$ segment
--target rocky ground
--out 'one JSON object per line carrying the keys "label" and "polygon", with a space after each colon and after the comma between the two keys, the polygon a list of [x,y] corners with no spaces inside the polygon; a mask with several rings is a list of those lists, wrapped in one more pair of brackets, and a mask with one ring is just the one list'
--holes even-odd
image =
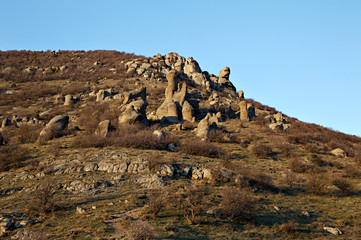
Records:
{"label": "rocky ground", "polygon": [[361,139],[312,124],[306,124],[251,99],[246,99],[243,91],[237,91],[230,80],[231,70],[227,67],[220,70],[218,76],[202,71],[196,60],[171,53],[164,56],[158,54],[150,58],[111,51],[70,51],[48,52],[9,51],[0,53],[0,184],[0,239],[264,239],[359,239],[361,235],[360,185],[361,171]]}

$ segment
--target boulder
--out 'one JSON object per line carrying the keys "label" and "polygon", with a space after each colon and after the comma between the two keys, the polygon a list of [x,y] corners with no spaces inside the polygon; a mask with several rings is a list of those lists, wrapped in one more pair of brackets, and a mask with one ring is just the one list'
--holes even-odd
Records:
{"label": "boulder", "polygon": [[55,100],[54,103],[57,104],[63,104],[65,99],[64,100],[64,96],[61,94],[59,94],[55,96]]}
{"label": "boulder", "polygon": [[105,100],[105,98],[110,96],[110,93],[108,91],[101,89],[103,90],[99,90],[96,95],[97,99],[96,97],[96,102],[100,102],[104,100]]}
{"label": "boulder", "polygon": [[96,135],[107,136],[110,131],[111,127],[111,121],[109,120],[105,120],[99,123],[97,128],[95,132]]}
{"label": "boulder", "polygon": [[325,226],[323,229],[328,232],[332,234],[337,236],[338,235],[342,235],[343,233],[342,231],[337,228]]}
{"label": "boulder", "polygon": [[217,117],[208,113],[205,118],[202,119],[199,123],[197,129],[197,136],[203,139],[207,139],[208,138],[209,130],[217,127],[217,123],[218,121]]}
{"label": "boulder", "polygon": [[133,124],[137,122],[143,123],[147,123],[147,120],[145,112],[146,112],[147,102],[141,99],[134,101],[126,105],[122,108],[123,112],[119,117],[119,122],[120,124],[124,123],[129,124]]}
{"label": "boulder", "polygon": [[45,127],[40,133],[40,137],[43,136],[48,135],[46,134],[52,133],[56,134],[59,133],[68,126],[69,118],[69,116],[67,115],[58,115],[51,119]]}
{"label": "boulder", "polygon": [[197,61],[196,61],[191,57],[189,57],[185,63],[184,68],[184,73],[190,76],[194,73],[200,73],[202,72],[200,67]]}
{"label": "boulder", "polygon": [[242,100],[243,98],[244,100],[244,91],[240,90],[238,93],[238,98]]}
{"label": "boulder", "polygon": [[347,155],[344,150],[343,150],[340,148],[335,148],[337,149],[333,149],[331,152],[333,155],[338,157],[345,158]]}

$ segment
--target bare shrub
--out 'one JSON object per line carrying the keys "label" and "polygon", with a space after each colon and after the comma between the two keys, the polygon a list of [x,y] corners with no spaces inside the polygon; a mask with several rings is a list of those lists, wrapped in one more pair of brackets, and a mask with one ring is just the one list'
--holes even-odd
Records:
{"label": "bare shrub", "polygon": [[318,173],[314,171],[310,171],[307,175],[306,186],[305,186],[307,191],[312,194],[315,195],[323,195],[327,185],[326,183],[327,181],[324,175],[320,173]]}
{"label": "bare shrub", "polygon": [[282,143],[277,145],[278,148],[282,153],[285,157],[291,157],[293,155],[294,151],[294,147],[291,145],[287,143]]}
{"label": "bare shrub", "polygon": [[309,167],[308,166],[307,164],[297,158],[294,158],[290,159],[288,163],[291,170],[292,171],[296,173],[303,173],[307,171]]}
{"label": "bare shrub", "polygon": [[284,180],[287,186],[291,187],[295,187],[300,180],[297,175],[293,172],[289,170],[285,170],[287,171],[284,171]]}
{"label": "bare shrub", "polygon": [[67,85],[63,88],[62,89],[62,94],[66,95],[71,94],[81,93],[85,93],[89,91],[90,91],[90,87],[85,85],[87,83],[81,82],[71,82],[71,83]]}
{"label": "bare shrub", "polygon": [[97,148],[106,146],[106,140],[104,136],[96,135],[94,134],[90,134],[92,135],[82,135],[75,137],[71,144],[72,147],[75,148],[88,148],[92,147]]}
{"label": "bare shrub", "polygon": [[28,154],[28,150],[21,147],[17,145],[12,145],[10,146],[0,146],[0,171],[6,171],[13,168],[19,168],[22,164],[23,161],[27,158]]}
{"label": "bare shrub", "polygon": [[232,155],[228,153],[222,153],[220,157],[222,161],[222,166],[225,168],[231,168],[232,166]]}
{"label": "bare shrub", "polygon": [[131,240],[147,240],[156,239],[156,235],[153,227],[147,222],[142,221],[138,220],[130,223],[129,228],[127,233]]}
{"label": "bare shrub", "polygon": [[157,170],[159,166],[163,164],[165,162],[162,159],[161,155],[159,154],[155,154],[151,156],[148,159],[148,166],[151,173],[156,173]]}
{"label": "bare shrub", "polygon": [[54,197],[57,192],[59,188],[59,184],[56,181],[47,179],[43,179],[40,183],[36,189],[33,194],[34,198],[31,202],[30,205],[29,210],[34,213],[46,213],[53,210],[55,206]]}
{"label": "bare shrub", "polygon": [[218,129],[212,129],[209,131],[208,138],[210,142],[224,143],[229,142],[230,142],[231,138],[230,140],[229,134],[222,130]]}
{"label": "bare shrub", "polygon": [[353,178],[357,178],[361,177],[361,173],[360,169],[357,165],[351,164],[349,164],[345,166],[344,171],[344,176],[347,177]]}
{"label": "bare shrub", "polygon": [[54,157],[58,157],[60,155],[59,146],[60,145],[54,144],[51,145],[47,147],[45,152],[49,155],[50,155]]}
{"label": "bare shrub", "polygon": [[278,227],[278,231],[282,233],[288,234],[297,232],[298,226],[299,225],[293,218],[292,220],[288,220],[288,222],[283,224]]}
{"label": "bare shrub", "polygon": [[19,127],[19,128],[16,135],[15,136],[20,143],[25,143],[29,142],[33,143],[36,142],[39,136],[42,126],[38,124],[33,125],[29,124],[24,124]]}
{"label": "bare shrub", "polygon": [[340,191],[341,195],[348,195],[353,191],[353,187],[350,182],[344,179],[340,178],[334,178],[336,179],[332,180],[332,184],[337,187]]}
{"label": "bare shrub", "polygon": [[153,189],[149,191],[148,196],[148,213],[152,215],[155,219],[156,218],[159,212],[166,206],[167,196],[164,190],[158,189]]}
{"label": "bare shrub", "polygon": [[219,157],[221,152],[220,148],[213,144],[205,141],[201,141],[196,139],[188,139],[185,141],[183,141],[181,147],[180,145],[180,150],[187,154],[194,155],[196,155],[208,157],[215,158]]}
{"label": "bare shrub", "polygon": [[261,158],[268,157],[272,156],[274,153],[272,150],[272,148],[270,146],[260,142],[258,142],[251,146],[251,149],[250,149],[252,153],[253,154],[257,157]]}
{"label": "bare shrub", "polygon": [[315,164],[317,166],[321,166],[325,165],[325,161],[318,155],[316,154],[312,154],[309,159],[311,163]]}
{"label": "bare shrub", "polygon": [[204,211],[206,203],[206,198],[207,191],[205,187],[203,186],[199,186],[189,185],[191,186],[186,186],[184,191],[182,195],[181,206],[184,211],[184,215],[189,224],[195,224],[199,222],[201,213]]}
{"label": "bare shrub", "polygon": [[260,189],[268,189],[272,188],[272,179],[270,176],[263,172],[254,170],[248,170],[248,171],[245,175],[249,178],[253,180],[252,182],[251,180],[251,185]]}
{"label": "bare shrub", "polygon": [[221,212],[222,217],[232,221],[251,220],[254,216],[255,211],[257,207],[257,202],[253,195],[249,190],[245,189],[230,188],[226,188],[222,191]]}

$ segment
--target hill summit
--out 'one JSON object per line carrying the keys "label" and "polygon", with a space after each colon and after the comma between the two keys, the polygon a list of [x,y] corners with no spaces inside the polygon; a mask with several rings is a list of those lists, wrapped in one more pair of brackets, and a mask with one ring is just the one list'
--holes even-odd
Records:
{"label": "hill summit", "polygon": [[115,51],[51,51],[43,52],[21,51],[0,51],[0,235],[5,239],[70,239],[196,239],[325,238],[332,234],[349,239],[359,235],[360,212],[356,207],[359,202],[361,169],[361,139],[312,124],[307,124],[246,97],[242,90],[237,91],[230,80],[231,68],[222,65],[217,75],[202,70],[199,63],[191,57],[185,58],[174,52],[147,57]]}

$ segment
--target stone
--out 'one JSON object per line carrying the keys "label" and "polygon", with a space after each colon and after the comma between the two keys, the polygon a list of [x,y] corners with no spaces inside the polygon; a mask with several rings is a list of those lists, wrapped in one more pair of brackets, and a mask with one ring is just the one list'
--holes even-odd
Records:
{"label": "stone", "polygon": [[235,92],[236,90],[236,89],[229,79],[230,73],[230,69],[229,67],[225,67],[220,71],[218,81],[219,85],[223,86],[224,87],[229,88]]}
{"label": "stone", "polygon": [[2,134],[0,132],[0,146],[4,145],[4,139]]}
{"label": "stone", "polygon": [[51,119],[45,127],[40,133],[40,136],[44,136],[50,133],[59,133],[68,126],[69,118],[69,116],[67,115],[58,115]]}
{"label": "stone", "polygon": [[247,102],[246,101],[242,101],[239,103],[240,113],[240,119],[243,121],[249,121],[248,112],[247,106]]}
{"label": "stone", "polygon": [[98,165],[96,163],[92,162],[90,163],[85,164],[84,168],[83,166],[83,171],[88,172],[93,172],[97,170],[98,169]]}
{"label": "stone", "polygon": [[182,108],[182,114],[183,120],[190,121],[194,121],[193,116],[193,108],[189,103],[188,101],[184,101]]}
{"label": "stone", "polygon": [[65,99],[64,100],[64,96],[61,94],[59,94],[54,97],[55,98],[54,103],[57,104],[63,104]]}
{"label": "stone", "polygon": [[337,228],[325,226],[323,229],[330,233],[334,235],[342,235],[343,233],[342,231]]}
{"label": "stone", "polygon": [[333,149],[331,152],[332,155],[333,153],[333,155],[338,157],[345,158],[347,155],[344,150],[340,148],[335,148],[337,149]]}
{"label": "stone", "polygon": [[305,218],[310,218],[311,217],[309,212],[305,210],[301,212],[301,216]]}
{"label": "stone", "polygon": [[131,102],[124,107],[124,111],[123,112],[119,117],[119,123],[122,124],[133,124],[137,122],[144,123],[148,122],[147,121],[146,113],[147,102],[141,99],[139,99],[139,100]]}
{"label": "stone", "polygon": [[168,143],[167,149],[172,152],[177,152],[178,151],[174,143],[170,143],[169,145]]}
{"label": "stone", "polygon": [[252,119],[256,117],[255,110],[255,108],[252,103],[248,104],[247,105],[248,118],[251,122]]}
{"label": "stone", "polygon": [[202,139],[206,139],[208,138],[209,130],[217,127],[218,119],[215,115],[210,115],[210,113],[208,113],[205,118],[202,119],[199,123],[197,129],[197,136],[201,138]]}
{"label": "stone", "polygon": [[85,213],[85,209],[78,206],[76,207],[76,211],[78,214],[82,214]]}
{"label": "stone", "polygon": [[110,93],[107,91],[103,89],[102,89],[98,91],[96,95],[96,102],[103,102],[101,101],[105,100],[105,98],[110,96]]}
{"label": "stone", "polygon": [[66,95],[65,98],[64,104],[65,106],[69,106],[73,104],[74,104],[74,99],[72,95],[70,94]]}
{"label": "stone", "polygon": [[278,114],[274,114],[274,116],[273,116],[275,119],[277,123],[281,124],[282,123],[286,123],[286,121],[281,112],[276,113]]}
{"label": "stone", "polygon": [[198,62],[196,61],[191,57],[189,57],[185,63],[184,68],[184,73],[188,75],[192,75],[194,73],[200,73],[202,72],[200,67],[199,66]]}
{"label": "stone", "polygon": [[242,100],[243,98],[244,100],[244,91],[240,90],[239,92],[238,90],[238,98]]}
{"label": "stone", "polygon": [[155,130],[153,133],[153,135],[157,136],[159,138],[164,137],[166,135],[164,131],[160,130]]}
{"label": "stone", "polygon": [[109,120],[105,120],[99,123],[97,128],[95,132],[96,135],[98,135],[106,137],[110,131],[111,129],[111,121]]}

